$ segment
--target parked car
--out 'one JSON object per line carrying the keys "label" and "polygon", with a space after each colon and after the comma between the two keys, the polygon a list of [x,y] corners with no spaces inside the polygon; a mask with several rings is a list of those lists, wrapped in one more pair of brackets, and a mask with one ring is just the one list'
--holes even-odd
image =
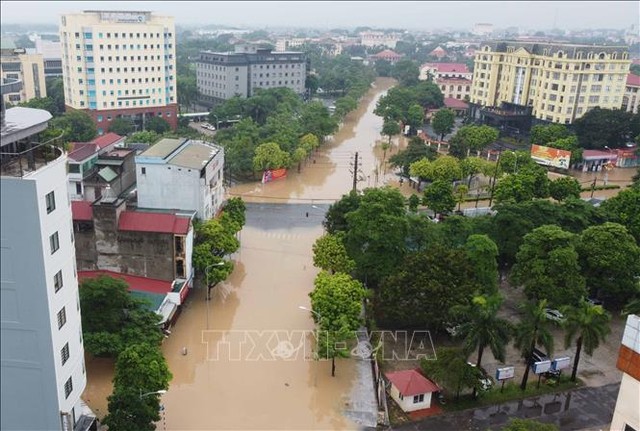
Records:
{"label": "parked car", "polygon": [[213,126],[210,124],[205,122],[201,124],[201,127],[208,130],[215,131],[215,126]]}
{"label": "parked car", "polygon": [[[481,377],[479,378],[480,388],[482,391],[486,391],[492,388],[493,386],[493,381],[491,378],[481,366],[480,371]],[[467,362],[470,366],[475,368],[476,364],[469,362]]]}
{"label": "parked car", "polygon": [[561,322],[565,320],[564,316],[560,311],[553,309],[549,308],[545,308],[545,314],[547,318],[547,319],[558,322]]}
{"label": "parked car", "polygon": [[603,307],[604,307],[604,304],[602,300],[595,298],[589,297],[588,299],[587,297],[587,302],[592,305],[599,305]]}

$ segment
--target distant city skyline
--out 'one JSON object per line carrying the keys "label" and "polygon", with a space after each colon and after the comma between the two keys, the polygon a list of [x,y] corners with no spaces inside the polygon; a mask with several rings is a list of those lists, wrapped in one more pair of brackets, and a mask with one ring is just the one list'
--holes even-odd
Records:
{"label": "distant city skyline", "polygon": [[175,16],[177,26],[215,25],[260,28],[290,27],[327,29],[365,27],[422,30],[450,28],[455,29],[470,29],[477,23],[490,23],[496,28],[517,27],[523,29],[549,29],[556,28],[564,30],[587,29],[623,29],[638,25],[640,3],[636,1],[573,1],[537,2],[519,1],[471,2],[467,1],[453,2],[321,2],[317,1],[273,2],[240,1],[232,2],[212,2],[140,1],[136,2],[114,1],[48,1],[20,2],[3,0],[0,4],[1,24],[58,24],[60,14],[87,10],[149,10],[158,14]]}

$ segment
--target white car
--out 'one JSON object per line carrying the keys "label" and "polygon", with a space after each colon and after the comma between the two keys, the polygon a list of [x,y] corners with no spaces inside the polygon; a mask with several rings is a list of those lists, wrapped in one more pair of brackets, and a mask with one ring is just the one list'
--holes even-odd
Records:
{"label": "white car", "polygon": [[215,127],[208,123],[203,123],[202,122],[201,127],[207,130],[214,131],[216,130]]}
{"label": "white car", "polygon": [[549,308],[545,308],[545,314],[547,318],[547,319],[552,320],[557,322],[561,322],[565,320],[565,318],[563,314],[559,311],[554,309]]}

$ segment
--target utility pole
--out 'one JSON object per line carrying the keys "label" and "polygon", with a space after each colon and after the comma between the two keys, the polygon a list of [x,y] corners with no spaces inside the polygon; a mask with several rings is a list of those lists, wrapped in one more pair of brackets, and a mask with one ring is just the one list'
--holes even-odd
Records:
{"label": "utility pole", "polygon": [[355,160],[353,174],[353,191],[357,191],[357,184],[358,164],[358,152],[356,152],[355,155]]}

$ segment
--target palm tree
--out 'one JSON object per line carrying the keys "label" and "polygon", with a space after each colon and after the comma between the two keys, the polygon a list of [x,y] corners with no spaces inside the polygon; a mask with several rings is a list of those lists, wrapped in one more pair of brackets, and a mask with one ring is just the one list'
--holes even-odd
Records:
{"label": "palm tree", "polygon": [[489,347],[494,357],[503,363],[505,359],[505,351],[511,335],[511,324],[506,320],[498,317],[497,313],[503,301],[503,297],[498,294],[488,296],[486,295],[478,295],[473,297],[470,305],[457,308],[454,310],[461,315],[465,316],[466,322],[460,325],[458,332],[459,336],[464,339],[464,349],[468,356],[472,351],[477,350],[478,353],[476,362],[476,366],[480,369],[483,352],[486,347]]}
{"label": "palm tree", "polygon": [[563,325],[566,331],[565,336],[565,348],[570,346],[575,337],[576,341],[576,351],[571,378],[572,381],[575,381],[582,348],[584,346],[585,351],[590,357],[599,345],[610,331],[609,323],[612,317],[599,305],[592,305],[583,299],[577,307],[569,307],[564,309],[566,320]]}
{"label": "palm tree", "polygon": [[550,356],[553,350],[553,338],[547,327],[549,322],[544,311],[547,306],[547,300],[543,299],[536,303],[525,302],[520,307],[524,314],[521,321],[516,325],[515,336],[515,345],[521,352],[526,361],[526,369],[521,384],[521,390],[525,390],[532,362],[532,354],[536,345],[542,345]]}

